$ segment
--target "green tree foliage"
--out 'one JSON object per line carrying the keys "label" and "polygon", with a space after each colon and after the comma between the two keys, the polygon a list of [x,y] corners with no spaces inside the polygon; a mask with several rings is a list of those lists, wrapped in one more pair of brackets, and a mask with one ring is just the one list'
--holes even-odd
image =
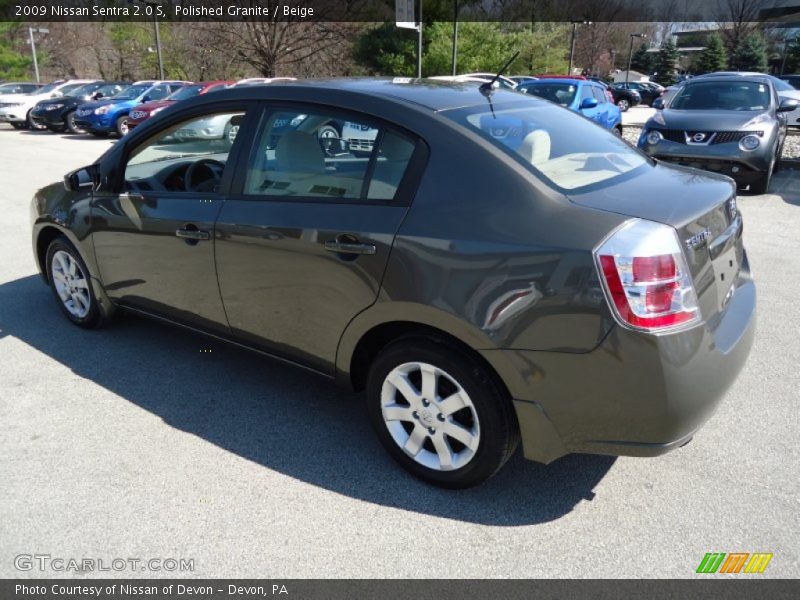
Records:
{"label": "green tree foliage", "polygon": [[676,66],[679,56],[678,50],[672,40],[668,39],[662,46],[658,54],[655,65],[655,69],[657,73],[655,80],[662,85],[667,86],[674,84],[677,80],[676,73]]}
{"label": "green tree foliage", "polygon": [[[655,53],[647,52],[648,46],[644,41],[637,50],[633,54],[631,58],[631,70],[650,75],[655,69],[656,55]],[[619,66],[617,67],[624,69],[625,65]]]}
{"label": "green tree foliage", "polygon": [[7,22],[0,22],[0,80],[10,80],[31,79],[33,71],[32,58],[29,52],[23,54],[21,51],[25,46],[16,42],[21,30],[21,25],[17,23]]}
{"label": "green tree foliage", "polygon": [[[473,72],[496,72],[508,61],[519,48],[517,35],[504,33],[499,23],[489,22],[463,22],[459,24],[457,69],[459,73]],[[428,44],[423,55],[423,75],[444,75],[452,73],[452,23],[439,22],[431,24],[428,28]],[[513,64],[510,70],[517,71]],[[517,62],[521,62],[518,57]]]}
{"label": "green tree foliage", "polygon": [[[566,53],[568,49],[568,27],[562,24],[540,23],[530,27],[506,29],[499,22],[459,22],[457,69],[458,73],[479,72],[494,72],[504,65],[517,50],[521,52],[507,72],[516,74],[535,73],[564,73],[567,67]],[[367,31],[357,39],[354,48],[354,59],[367,73],[396,76],[414,76],[416,72],[416,32],[399,29],[391,23],[387,23]],[[435,22],[426,25],[423,31],[423,76],[451,74],[453,22]]]}
{"label": "green tree foliage", "polygon": [[696,69],[699,73],[708,73],[723,70],[727,67],[727,52],[721,38],[717,35],[713,34],[708,39],[705,50],[701,53],[695,65]]}
{"label": "green tree foliage", "polygon": [[735,67],[739,70],[746,71],[751,71],[766,72],[768,64],[767,44],[762,34],[755,31],[747,36],[739,47],[734,58]]}

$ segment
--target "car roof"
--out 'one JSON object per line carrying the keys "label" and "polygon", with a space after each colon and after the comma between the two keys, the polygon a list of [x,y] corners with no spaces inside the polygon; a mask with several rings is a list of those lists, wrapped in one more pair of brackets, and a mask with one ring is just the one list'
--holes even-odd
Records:
{"label": "car roof", "polygon": [[533,81],[520,83],[520,86],[532,86],[542,84],[565,83],[579,85],[584,84],[597,83],[597,82],[585,79],[581,79],[565,77],[547,77]]}
{"label": "car roof", "polygon": [[[262,86],[236,86],[214,93],[215,102],[225,98],[290,99],[300,101],[307,99],[319,100],[322,95],[341,93],[360,96],[367,100],[376,97],[398,104],[414,105],[434,111],[441,111],[487,104],[487,99],[477,82],[457,82],[428,79],[399,78],[348,78],[312,79],[278,82]],[[491,94],[492,105],[525,102],[546,102],[508,89],[494,88]],[[186,100],[187,105],[202,102],[199,98]]]}
{"label": "car roof", "polygon": [[[681,86],[691,85],[696,83],[719,82],[730,82],[732,78],[730,74],[724,73],[722,74],[710,74],[697,77],[681,82]],[[753,81],[763,83],[772,83],[770,77],[761,73],[736,73],[739,77],[735,78],[738,80]]]}

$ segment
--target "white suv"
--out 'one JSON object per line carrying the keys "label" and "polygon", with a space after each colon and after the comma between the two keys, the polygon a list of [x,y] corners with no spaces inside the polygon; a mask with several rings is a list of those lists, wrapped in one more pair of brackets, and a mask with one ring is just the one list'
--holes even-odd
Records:
{"label": "white suv", "polygon": [[65,81],[59,81],[46,85],[33,93],[27,94],[16,94],[0,95],[0,122],[7,122],[17,129],[29,128],[38,130],[45,129],[45,126],[34,123],[30,117],[30,112],[39,101],[65,95],[79,86],[96,81],[92,79],[76,79]]}

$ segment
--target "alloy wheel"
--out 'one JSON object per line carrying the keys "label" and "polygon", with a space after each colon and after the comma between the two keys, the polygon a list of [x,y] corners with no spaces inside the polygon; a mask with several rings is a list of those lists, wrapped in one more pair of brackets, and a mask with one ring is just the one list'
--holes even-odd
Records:
{"label": "alloy wheel", "polygon": [[619,110],[623,112],[628,110],[629,106],[629,102],[625,99],[621,99],[618,103]]}
{"label": "alloy wheel", "polygon": [[442,369],[425,362],[408,362],[395,367],[384,380],[381,392],[381,410],[384,423],[395,443],[414,461],[428,468],[438,471],[450,471],[462,468],[473,459],[480,443],[480,427],[476,409],[468,393],[454,378]]}
{"label": "alloy wheel", "polygon": [[78,261],[66,251],[60,250],[53,254],[51,265],[51,273],[57,294],[68,312],[73,316],[79,319],[85,318],[91,309],[91,297],[89,291],[89,282]]}

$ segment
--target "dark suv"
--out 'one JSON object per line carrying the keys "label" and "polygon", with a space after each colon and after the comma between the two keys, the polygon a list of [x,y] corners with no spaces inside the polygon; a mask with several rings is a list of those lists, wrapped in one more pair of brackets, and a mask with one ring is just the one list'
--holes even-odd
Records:
{"label": "dark suv", "polygon": [[[526,458],[548,463],[569,452],[654,456],[685,445],[710,416],[748,357],[755,325],[755,291],[742,241],[742,220],[730,178],[659,164],[596,123],[539,98],[477,84],[399,80],[314,81],[235,88],[186,100],[137,127],[96,162],[37,192],[31,205],[33,250],[41,271],[66,319],[84,328],[108,324],[119,309],[183,326],[298,365],[364,393],[366,413],[388,452],[407,470],[439,486],[464,487],[484,481],[503,465],[521,441]],[[368,154],[355,156],[347,141],[318,135],[334,119],[376,132]],[[206,137],[181,140],[175,131],[207,129]],[[86,343],[105,344],[102,335]],[[221,400],[227,383],[219,381]]]}

